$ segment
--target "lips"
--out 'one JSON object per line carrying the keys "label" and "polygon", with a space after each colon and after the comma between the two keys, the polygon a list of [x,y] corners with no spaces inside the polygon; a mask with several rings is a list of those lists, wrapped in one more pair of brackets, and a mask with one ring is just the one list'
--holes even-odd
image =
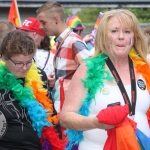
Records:
{"label": "lips", "polygon": [[117,45],[117,47],[124,47],[124,45]]}

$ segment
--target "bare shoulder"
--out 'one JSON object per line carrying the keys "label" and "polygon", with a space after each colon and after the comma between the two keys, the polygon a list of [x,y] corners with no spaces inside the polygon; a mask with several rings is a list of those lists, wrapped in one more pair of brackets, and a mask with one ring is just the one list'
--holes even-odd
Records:
{"label": "bare shoulder", "polygon": [[76,78],[84,78],[86,74],[87,68],[85,64],[86,63],[84,63],[80,64],[80,65],[76,71],[73,77],[73,79]]}
{"label": "bare shoulder", "polygon": [[87,90],[88,89],[85,89],[82,81],[80,80],[85,77],[86,73],[86,68],[85,64],[81,64],[78,68],[73,77],[69,86],[68,90],[66,94],[65,100],[63,108],[63,111],[68,111],[66,110],[71,111],[78,112],[79,109],[82,104],[83,100],[85,97]]}

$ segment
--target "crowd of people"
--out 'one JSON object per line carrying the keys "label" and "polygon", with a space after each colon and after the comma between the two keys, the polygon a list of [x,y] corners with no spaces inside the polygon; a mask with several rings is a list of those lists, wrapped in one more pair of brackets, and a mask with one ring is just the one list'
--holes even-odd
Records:
{"label": "crowd of people", "polygon": [[[0,54],[1,58],[0,63],[0,131],[0,150],[99,150],[150,150],[150,144],[150,65],[149,52],[150,36],[150,28],[146,28],[143,32],[136,16],[130,11],[126,9],[115,9],[104,12],[100,22],[96,33],[94,49],[94,54],[91,54],[87,44],[92,38],[89,34],[82,38],[81,33],[85,28],[81,20],[78,16],[69,16],[65,21],[64,10],[60,3],[48,1],[36,10],[37,18],[31,17],[26,18],[21,27],[16,27],[10,22],[6,20],[0,20]],[[51,37],[55,37],[53,45],[51,42]]]}

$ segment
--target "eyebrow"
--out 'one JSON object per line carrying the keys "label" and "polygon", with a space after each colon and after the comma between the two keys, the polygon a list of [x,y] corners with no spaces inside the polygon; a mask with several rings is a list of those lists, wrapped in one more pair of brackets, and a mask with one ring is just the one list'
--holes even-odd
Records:
{"label": "eyebrow", "polygon": [[24,63],[31,62],[33,58],[31,60],[23,62],[24,61],[12,60],[15,61],[17,63]]}
{"label": "eyebrow", "polygon": [[38,20],[43,23],[43,22],[47,22],[43,20]]}

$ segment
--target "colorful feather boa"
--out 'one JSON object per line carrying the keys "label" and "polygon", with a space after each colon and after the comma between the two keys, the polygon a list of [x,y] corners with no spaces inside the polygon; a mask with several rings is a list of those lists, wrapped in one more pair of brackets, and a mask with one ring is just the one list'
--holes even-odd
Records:
{"label": "colorful feather boa", "polygon": [[33,127],[36,131],[39,137],[41,142],[44,146],[41,147],[46,150],[45,146],[46,147],[57,147],[56,150],[61,150],[63,149],[63,145],[61,141],[59,139],[58,133],[56,133],[53,124],[58,124],[58,120],[56,115],[53,116],[53,107],[52,100],[47,97],[48,92],[47,90],[43,88],[44,83],[41,79],[41,75],[40,75],[36,65],[34,64],[33,64],[28,72],[25,77],[25,86],[22,86],[22,81],[17,79],[13,74],[9,73],[6,67],[5,68],[5,63],[1,61],[0,64],[0,89],[6,89],[12,91],[14,98],[19,101],[19,102],[23,107],[27,108],[28,113],[32,122]]}
{"label": "colorful feather boa", "polygon": [[[113,78],[111,74],[106,70],[105,69],[105,61],[108,56],[106,54],[102,54],[94,58],[88,58],[85,60],[87,68],[87,73],[85,79],[82,79],[83,83],[85,88],[88,88],[88,91],[85,99],[78,113],[84,116],[88,116],[89,114],[89,107],[92,101],[93,100],[94,100],[96,92],[100,89],[100,92],[104,86],[103,80],[113,80]],[[150,70],[149,66],[136,52],[134,48],[132,48],[129,54],[130,58],[131,58],[136,69],[136,72],[142,74],[146,82],[147,88],[150,93]],[[66,150],[71,150],[75,148],[76,150],[78,149],[77,146],[79,143],[83,138],[83,131],[77,131],[69,129],[66,132],[69,142],[68,147],[67,145]],[[148,119],[150,119],[150,111],[148,111],[147,116],[148,114]]]}

